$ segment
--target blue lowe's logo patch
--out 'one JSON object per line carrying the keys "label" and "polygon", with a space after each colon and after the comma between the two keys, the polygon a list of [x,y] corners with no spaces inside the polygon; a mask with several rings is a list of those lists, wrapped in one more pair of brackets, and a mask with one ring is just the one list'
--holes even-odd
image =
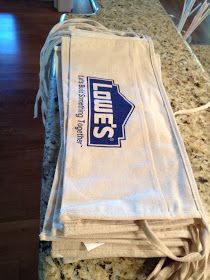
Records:
{"label": "blue lowe's logo patch", "polygon": [[121,93],[118,85],[114,84],[114,81],[88,77],[88,100],[89,104],[88,113],[88,146],[116,147],[121,147],[121,140],[126,140],[125,130],[125,126],[135,106],[124,96]]}

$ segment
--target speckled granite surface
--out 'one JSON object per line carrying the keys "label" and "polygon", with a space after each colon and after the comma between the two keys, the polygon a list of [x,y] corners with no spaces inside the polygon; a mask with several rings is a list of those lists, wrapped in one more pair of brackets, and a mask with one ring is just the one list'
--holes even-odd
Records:
{"label": "speckled granite surface", "polygon": [[[163,9],[158,0],[123,0],[119,1],[113,0],[100,0],[102,7],[100,14],[91,17],[100,22],[109,28],[123,30],[131,30],[151,36],[154,42],[156,51],[161,55],[163,81],[174,111],[181,109],[194,107],[206,103],[210,97],[210,83],[208,78],[203,71],[188,47],[177,33],[175,28]],[[101,260],[81,261],[75,264],[63,265],[51,259],[50,254],[50,244],[46,242],[41,242],[40,247],[40,279],[67,279],[78,280],[82,279],[95,280],[122,280],[127,279],[131,280],[140,279],[145,279],[145,276],[153,267],[156,261],[152,260],[130,259],[122,258]],[[203,202],[210,216],[210,190],[209,186],[210,178],[210,112],[206,111],[189,116],[178,116],[177,121],[186,145],[187,151],[190,158],[195,176]],[[53,177],[57,155],[59,148],[59,142],[58,109],[56,91],[51,90],[47,118],[45,148],[43,166],[42,192],[41,205],[41,223],[43,221]]]}
{"label": "speckled granite surface", "polygon": [[205,70],[209,75],[210,77],[210,45],[200,45],[194,44],[196,45],[191,45],[191,47],[195,54],[198,58],[203,66]]}

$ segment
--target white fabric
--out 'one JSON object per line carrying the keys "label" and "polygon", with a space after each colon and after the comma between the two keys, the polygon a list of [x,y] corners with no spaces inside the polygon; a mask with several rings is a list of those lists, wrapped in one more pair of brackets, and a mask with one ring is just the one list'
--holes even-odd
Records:
{"label": "white fabric", "polygon": [[[156,79],[151,59],[152,52],[151,47],[151,40],[131,38],[105,39],[101,38],[84,36],[73,32],[71,37],[70,86],[70,98],[66,153],[66,161],[64,173],[63,195],[61,209],[61,221],[67,221],[72,219],[111,219],[118,220],[162,218],[183,218],[200,217],[199,208],[200,204],[198,199],[194,200],[197,195],[194,179],[188,176],[191,171],[186,158],[186,154],[181,154],[176,138],[172,137],[175,132],[165,109],[163,100]],[[120,86],[120,90],[123,94],[135,107],[126,125],[126,140],[121,143],[121,148],[107,148],[97,147],[91,148],[87,145],[88,101],[87,76],[103,79],[110,79]],[[79,76],[83,76],[85,97],[83,98],[84,116],[81,120],[85,122],[83,133],[83,148],[76,142],[77,125],[79,120],[76,116],[78,109],[78,84]],[[93,59],[98,62],[93,67]],[[107,66],[111,63],[110,67],[104,67],[108,61]],[[147,64],[147,71],[144,70]]]}
{"label": "white fabric", "polygon": [[186,109],[184,110],[180,110],[174,113],[176,114],[173,115],[177,116],[175,115],[190,114],[197,112],[207,109],[210,107],[210,101],[208,102],[204,105],[200,106],[196,108]]}
{"label": "white fabric", "polygon": [[[41,78],[51,59],[53,47],[61,43],[61,47],[55,47],[56,74],[61,126],[61,145],[53,184],[42,233],[40,235],[41,240],[52,240],[52,257],[63,258],[64,263],[85,259],[107,257],[168,257],[175,261],[171,265],[163,268],[164,258],[159,263],[148,279],[168,279],[171,275],[173,279],[189,279],[200,273],[199,279],[205,279],[208,251],[208,229],[187,155],[175,122],[172,111],[162,84],[159,56],[155,54],[151,39],[133,34],[128,37],[122,32],[108,30],[99,24],[91,21],[72,20],[53,28],[42,51],[44,59]],[[109,131],[116,131],[122,117],[127,114],[125,119],[119,146],[110,147],[110,142],[106,142],[106,147],[102,147],[100,141],[90,140],[91,130],[89,120],[94,116],[90,114],[92,108],[97,113],[109,114]],[[36,99],[42,98],[43,119],[45,121],[48,85],[46,80],[40,80],[40,89]],[[102,107],[98,107],[99,101],[90,107],[92,93],[95,100],[107,98]],[[91,94],[90,86],[92,81],[95,88]],[[114,93],[110,90],[111,86],[120,91]],[[77,131],[79,120],[83,130]],[[95,117],[96,123],[105,119]],[[130,107],[126,114],[123,110]],[[71,37],[61,37],[64,35],[71,35]],[[82,28],[90,30],[85,32]]]}

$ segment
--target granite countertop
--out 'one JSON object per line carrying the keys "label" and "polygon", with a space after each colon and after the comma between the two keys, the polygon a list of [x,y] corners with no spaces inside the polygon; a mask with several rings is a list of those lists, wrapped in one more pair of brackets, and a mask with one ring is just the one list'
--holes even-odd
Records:
{"label": "granite countertop", "polygon": [[196,44],[191,46],[192,48],[192,49],[202,64],[204,68],[207,72],[209,75],[210,77],[210,45],[200,45]]}
{"label": "granite countertop", "polygon": [[[162,75],[164,84],[174,111],[182,109],[194,107],[202,105],[208,102],[210,98],[210,83],[208,75],[205,73],[188,46],[177,32],[172,22],[162,7],[158,0],[123,0],[119,1],[113,0],[99,0],[102,7],[100,14],[90,17],[104,24],[107,28],[122,30],[133,30],[137,32],[151,36],[154,42],[156,52],[160,54],[162,63]],[[152,259],[145,261],[142,259],[126,258],[106,259],[82,261],[74,264],[63,265],[50,257],[50,243],[46,242],[40,242],[40,279],[67,279],[76,280],[85,279],[92,280],[102,280],[145,279],[146,275],[154,266],[156,260]],[[189,116],[185,115],[177,116],[177,122],[184,140],[191,163],[202,200],[207,211],[210,217],[210,190],[209,186],[210,178],[210,151],[209,147],[210,137],[210,111],[204,111]],[[43,167],[42,191],[41,204],[41,224],[42,224],[48,200],[56,163],[60,142],[58,108],[56,92],[51,89],[48,107]]]}

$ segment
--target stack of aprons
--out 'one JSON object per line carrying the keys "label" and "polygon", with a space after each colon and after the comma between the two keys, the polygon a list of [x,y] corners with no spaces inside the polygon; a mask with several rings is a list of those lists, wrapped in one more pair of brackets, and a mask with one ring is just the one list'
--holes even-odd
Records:
{"label": "stack of aprons", "polygon": [[[108,30],[96,22],[75,19],[59,24],[52,29],[42,50],[41,57],[40,86],[37,100],[42,97],[42,108],[44,119],[46,114],[48,75],[47,68],[54,60],[59,104],[61,143],[55,174],[43,228],[39,239],[52,241],[52,257],[61,259],[66,263],[87,259],[111,257],[140,257],[144,258],[163,257],[149,279],[190,279],[205,279],[208,254],[208,238],[209,234],[192,170],[161,79],[161,69],[159,56],[155,54],[152,40],[148,37]],[[171,264],[164,267],[165,256],[173,260]]]}

